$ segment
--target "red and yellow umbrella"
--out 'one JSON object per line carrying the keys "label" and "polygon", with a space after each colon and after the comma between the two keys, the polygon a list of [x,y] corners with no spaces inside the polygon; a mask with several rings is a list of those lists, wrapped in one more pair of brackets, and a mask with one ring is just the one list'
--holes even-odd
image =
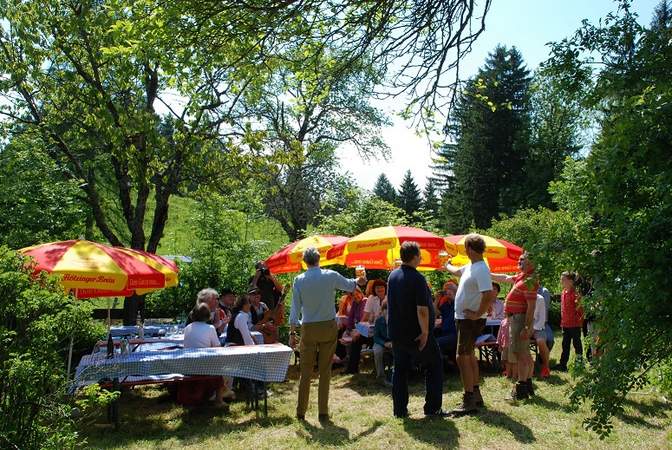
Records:
{"label": "red and yellow umbrella", "polygon": [[265,263],[271,272],[275,274],[284,273],[298,272],[305,269],[306,267],[302,260],[303,252],[310,247],[315,247],[320,252],[321,256],[320,265],[325,266],[336,264],[343,264],[342,255],[342,251],[329,258],[328,254],[330,250],[343,244],[347,241],[347,237],[330,235],[315,235],[294,242],[289,244],[268,258]]}
{"label": "red and yellow umbrella", "polygon": [[[489,236],[481,235],[485,241],[486,249],[484,254],[485,260],[492,272],[518,272],[518,259],[523,252],[522,248],[516,245],[501,239],[497,239]],[[453,235],[445,238],[447,251],[453,256],[451,264],[458,266],[465,265],[469,262],[464,245],[465,235]]]}
{"label": "red and yellow umbrella", "polygon": [[68,291],[73,291],[77,298],[128,296],[134,293],[143,294],[154,290],[177,285],[178,268],[174,262],[153,254],[141,251],[123,248],[112,247],[98,243],[84,240],[71,240],[37,245],[19,250],[22,254],[33,258],[35,266],[35,274],[44,271],[61,276],[61,284]]}
{"label": "red and yellow umbrella", "polygon": [[[419,270],[434,270],[440,266],[439,251],[446,250],[444,238],[418,228],[402,226],[388,226],[369,230],[350,239],[344,245],[345,265],[352,267],[360,265],[368,269],[377,269],[390,270],[394,268],[396,262],[400,257],[400,245],[407,241],[414,241],[420,244],[422,260]],[[331,251],[329,256],[335,257],[340,249],[336,248]]]}

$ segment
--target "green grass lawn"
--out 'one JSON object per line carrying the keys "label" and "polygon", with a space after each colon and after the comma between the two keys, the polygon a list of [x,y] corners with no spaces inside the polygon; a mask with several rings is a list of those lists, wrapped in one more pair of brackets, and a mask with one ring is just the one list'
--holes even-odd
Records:
{"label": "green grass lawn", "polygon": [[[121,404],[121,428],[118,432],[105,425],[103,415],[84,425],[82,431],[88,447],[108,449],[195,449],[200,448],[225,449],[344,448],[359,449],[492,448],[504,449],[525,447],[551,449],[627,448],[631,449],[672,448],[672,406],[652,392],[637,392],[629,397],[624,414],[616,418],[612,435],[602,442],[595,434],[582,429],[582,419],[590,412],[586,406],[574,411],[568,402],[572,379],[568,373],[553,373],[549,380],[536,382],[537,396],[516,406],[507,403],[505,399],[511,384],[504,378],[495,374],[485,374],[481,387],[487,408],[476,415],[453,419],[425,419],[422,414],[424,386],[418,379],[411,387],[410,419],[403,420],[392,418],[392,401],[388,389],[376,383],[371,372],[371,361],[367,359],[362,366],[362,373],[358,375],[341,375],[339,369],[333,378],[330,399],[332,423],[322,424],[317,420],[315,380],[306,422],[299,422],[294,418],[297,392],[297,369],[290,365],[289,382],[272,386],[272,395],[269,399],[269,418],[264,418],[246,410],[243,401],[234,402],[229,414],[208,408],[190,410],[173,404],[164,388],[146,387],[123,393]],[[444,387],[444,408],[451,408],[460,401],[460,385],[456,373],[446,376]],[[557,358],[558,345],[552,355]]]}

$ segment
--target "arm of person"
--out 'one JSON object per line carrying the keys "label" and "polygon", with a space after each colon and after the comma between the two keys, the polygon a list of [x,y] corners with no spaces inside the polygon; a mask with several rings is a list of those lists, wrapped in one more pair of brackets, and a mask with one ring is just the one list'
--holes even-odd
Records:
{"label": "arm of person", "polygon": [[267,278],[272,281],[275,287],[275,288],[278,292],[282,292],[283,291],[283,287],[281,283],[277,280],[273,274],[269,272],[269,276],[268,274]]}
{"label": "arm of person", "polygon": [[339,290],[347,292],[354,292],[357,287],[357,280],[353,279],[348,279],[339,273],[334,271],[329,271],[331,276],[334,281],[334,287]]}
{"label": "arm of person", "polygon": [[429,334],[429,308],[426,306],[416,306],[417,312],[417,317],[419,325],[421,330],[421,334],[416,339],[418,342],[418,347],[421,352],[426,345]]}
{"label": "arm of person", "polygon": [[533,331],[533,326],[535,309],[536,305],[536,296],[534,299],[530,298],[526,298],[527,308],[525,320],[525,326],[521,333],[521,339],[528,339],[531,335]]}
{"label": "arm of person", "polygon": [[210,326],[208,329],[209,331],[209,335],[210,347],[220,347],[221,343],[217,335],[217,331],[215,330],[214,326]]}
{"label": "arm of person", "polygon": [[514,277],[506,274],[501,274],[491,273],[491,279],[496,282],[503,283],[507,283],[511,284],[514,283]]}
{"label": "arm of person", "polygon": [[302,302],[300,289],[297,284],[295,279],[292,290],[292,302],[290,312],[290,329],[289,346],[294,348],[296,344],[296,328],[299,323],[299,316],[302,306]]}
{"label": "arm of person", "polygon": [[236,319],[234,325],[240,332],[242,336],[245,345],[256,345],[252,337],[249,329],[247,326],[247,322],[245,317],[243,314],[239,314]]}
{"label": "arm of person", "polygon": [[461,277],[464,269],[464,266],[460,267],[454,266],[448,263],[445,265],[445,269],[453,275],[460,277]]}

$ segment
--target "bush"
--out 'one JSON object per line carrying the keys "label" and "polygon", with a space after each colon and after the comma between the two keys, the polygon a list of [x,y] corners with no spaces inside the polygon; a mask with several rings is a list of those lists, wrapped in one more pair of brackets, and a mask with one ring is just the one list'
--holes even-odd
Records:
{"label": "bush", "polygon": [[72,398],[66,393],[66,360],[68,346],[72,335],[77,348],[89,344],[98,337],[99,329],[95,327],[90,317],[91,311],[87,305],[66,295],[54,279],[43,276],[36,280],[31,277],[31,269],[25,265],[27,261],[5,247],[0,248],[0,363],[0,447],[28,449],[39,448],[71,448],[78,444],[79,439],[75,429],[75,424],[70,415]]}

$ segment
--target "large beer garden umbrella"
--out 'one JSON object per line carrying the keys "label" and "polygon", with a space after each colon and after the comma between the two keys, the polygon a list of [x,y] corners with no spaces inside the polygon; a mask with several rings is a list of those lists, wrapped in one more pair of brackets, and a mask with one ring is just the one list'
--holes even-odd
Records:
{"label": "large beer garden umbrella", "polygon": [[306,267],[302,260],[302,255],[306,248],[313,247],[317,248],[321,255],[320,266],[326,266],[336,264],[343,264],[342,257],[342,253],[330,259],[327,255],[330,250],[346,242],[347,238],[342,236],[326,235],[315,235],[294,242],[287,245],[264,261],[266,265],[272,273],[276,274],[298,272],[305,269]]}
{"label": "large beer garden umbrella", "polygon": [[141,294],[176,285],[178,269],[174,262],[153,254],[136,250],[108,246],[99,243],[83,240],[70,240],[37,245],[21,249],[19,252],[33,258],[35,274],[43,271],[60,276],[60,280],[65,290],[72,293],[78,298],[110,297],[129,296],[135,293]]}
{"label": "large beer garden umbrella", "polygon": [[[484,258],[489,267],[492,272],[501,272],[505,273],[518,271],[518,259],[523,252],[522,248],[516,245],[501,239],[497,239],[489,236],[481,235],[485,239],[486,248]],[[465,265],[469,262],[464,245],[465,235],[453,235],[445,238],[446,242],[446,248],[452,257],[451,264],[458,266]]]}
{"label": "large beer garden umbrella", "polygon": [[[112,247],[98,243],[84,240],[70,240],[37,245],[21,249],[19,252],[32,258],[33,267],[36,274],[43,271],[60,276],[60,281],[65,290],[73,294],[77,298],[114,297],[129,296],[135,294],[142,294],[163,288],[177,285],[178,268],[174,262],[153,254],[131,249]],[[73,341],[71,337],[67,369],[69,375],[71,365]],[[109,325],[109,308],[108,310],[108,327]]]}
{"label": "large beer garden umbrella", "polygon": [[[344,247],[345,265],[351,267],[362,266],[368,269],[392,270],[399,262],[401,244],[407,241],[414,241],[420,244],[422,260],[419,270],[434,270],[441,266],[441,257],[439,253],[446,250],[444,238],[418,228],[402,226],[388,226],[368,230],[348,240]],[[336,248],[329,252],[329,257],[335,257],[340,248]]]}

